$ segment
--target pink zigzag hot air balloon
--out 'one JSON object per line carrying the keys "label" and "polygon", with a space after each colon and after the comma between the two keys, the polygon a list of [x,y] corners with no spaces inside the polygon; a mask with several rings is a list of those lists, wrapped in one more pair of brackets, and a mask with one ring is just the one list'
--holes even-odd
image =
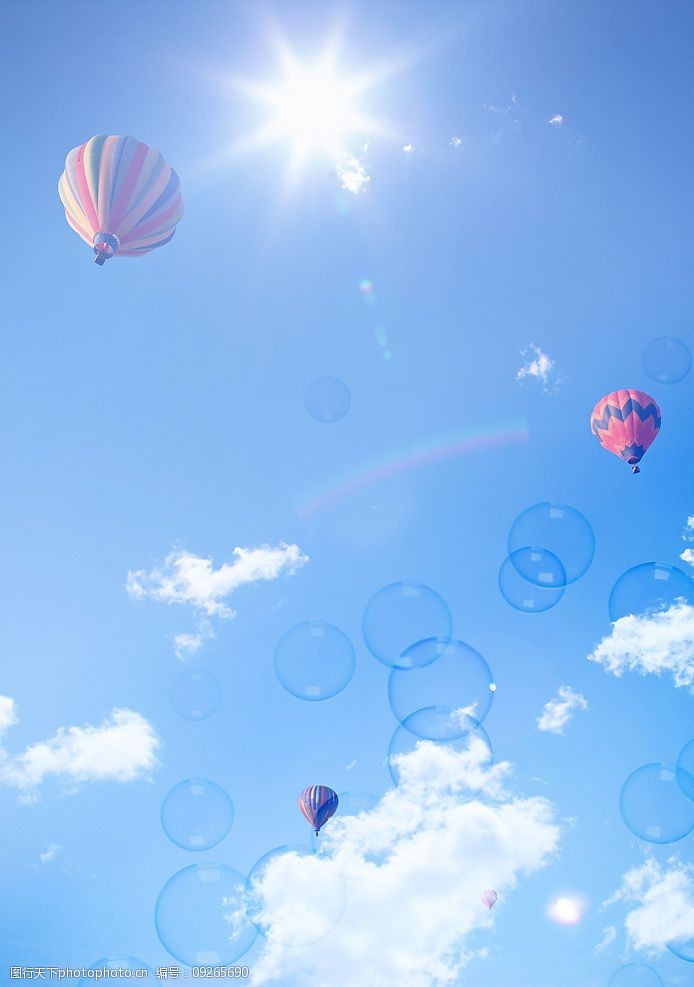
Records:
{"label": "pink zigzag hot air balloon", "polygon": [[170,241],[183,214],[179,177],[158,151],[132,137],[112,136],[95,136],[69,152],[58,189],[68,223],[94,250],[96,263],[101,266],[113,256],[140,256]]}
{"label": "pink zigzag hot air balloon", "polygon": [[597,403],[591,415],[591,430],[606,450],[622,458],[630,465],[634,474],[641,472],[638,464],[659,433],[661,425],[661,411],[656,401],[649,395],[642,391],[631,389],[623,389],[608,394]]}
{"label": "pink zigzag hot air balloon", "polygon": [[498,895],[493,889],[487,889],[482,892],[481,896],[481,900],[489,910],[495,905],[498,899]]}
{"label": "pink zigzag hot air balloon", "polygon": [[299,797],[298,802],[301,812],[313,828],[316,836],[318,836],[321,828],[334,814],[339,804],[338,796],[331,788],[321,785],[313,785],[306,788]]}

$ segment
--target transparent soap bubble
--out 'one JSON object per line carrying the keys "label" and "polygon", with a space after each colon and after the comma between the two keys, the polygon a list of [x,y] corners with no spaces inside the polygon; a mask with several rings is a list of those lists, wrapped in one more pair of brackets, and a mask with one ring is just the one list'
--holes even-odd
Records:
{"label": "transparent soap bubble", "polygon": [[[542,587],[547,585],[542,578],[545,570],[538,566],[530,553],[521,551],[534,548],[543,549],[559,560],[560,567],[552,567],[552,586],[563,585],[575,582],[586,572],[592,561],[595,550],[595,536],[590,524],[582,513],[568,505],[557,503],[543,502],[531,506],[517,517],[510,530],[508,538],[509,556],[521,576],[526,580]],[[563,583],[556,582],[559,577],[563,577]]]}
{"label": "transparent soap bubble", "polygon": [[683,747],[678,757],[676,768],[677,781],[683,793],[692,801],[694,801],[694,738]]}
{"label": "transparent soap bubble", "polygon": [[690,937],[677,939],[667,944],[668,949],[678,958],[690,963],[694,963],[694,936]]}
{"label": "transparent soap bubble", "polygon": [[256,927],[249,919],[245,909],[245,877],[226,865],[205,862],[186,867],[172,876],[162,889],[155,906],[155,927],[160,940],[170,954],[187,966],[204,965],[227,965],[233,963],[249,949],[257,935]]}
{"label": "transparent soap bubble", "polygon": [[[498,580],[500,592],[504,598],[513,608],[526,613],[540,613],[549,610],[559,602],[565,592],[566,580],[566,573],[560,560],[547,549],[528,547],[517,550],[504,560],[500,568]],[[533,575],[532,581],[521,575],[521,570]]]}
{"label": "transparent soap bubble", "polygon": [[343,632],[333,625],[317,621],[307,621],[294,626],[285,633],[277,644],[275,652],[275,668],[278,679],[286,690],[298,698],[308,701],[321,701],[335,696],[347,686],[353,676],[355,665],[355,653],[351,642]]}
{"label": "transparent soap bubble", "polygon": [[209,672],[199,669],[185,671],[176,678],[172,684],[170,692],[171,701],[174,708],[183,718],[193,721],[201,721],[210,717],[219,709],[223,697],[222,688],[218,680]]}
{"label": "transparent soap bubble", "polygon": [[[449,608],[441,596],[428,586],[410,582],[396,582],[381,589],[369,601],[363,615],[362,628],[365,641],[372,654],[388,667],[408,667],[403,656],[411,646],[425,639],[449,639],[452,631],[452,619]],[[423,651],[417,656],[421,660],[426,657]]]}
{"label": "transparent soap bubble", "polygon": [[169,839],[178,846],[186,850],[199,851],[210,849],[220,843],[228,834],[233,823],[234,813],[232,801],[224,789],[208,779],[188,779],[174,786],[164,798],[161,809],[161,824]]}
{"label": "transparent soap bubble", "polygon": [[612,588],[608,604],[610,619],[614,621],[629,615],[641,615],[669,609],[681,599],[689,603],[694,603],[694,585],[688,575],[677,567],[661,563],[649,562],[634,566],[621,575]]}
{"label": "transparent soap bubble", "polygon": [[[388,770],[395,785],[400,784],[402,759],[424,745],[433,745],[442,746],[457,752],[474,750],[479,757],[480,767],[487,768],[493,764],[494,757],[491,742],[482,725],[470,723],[467,730],[461,735],[452,736],[450,730],[448,736],[441,739],[424,739],[424,734],[433,732],[430,719],[432,710],[428,709],[416,710],[395,729],[389,745],[387,759]],[[479,793],[479,786],[471,790],[471,795]]]}
{"label": "transparent soap bubble", "polygon": [[346,900],[346,890],[344,881],[333,862],[301,846],[281,846],[272,850],[259,859],[250,872],[246,885],[245,898],[247,913],[262,934],[276,942],[291,946],[304,946],[321,940],[337,926],[343,914]]}
{"label": "transparent soap bubble", "polygon": [[609,987],[664,987],[662,979],[658,973],[651,967],[643,964],[634,964],[630,963],[623,966],[614,972],[609,982]]}
{"label": "transparent soap bubble", "polygon": [[642,357],[642,364],[645,372],[654,381],[665,384],[674,384],[679,382],[687,376],[691,367],[691,353],[685,342],[677,337],[669,336],[662,336],[651,340],[644,349]]}
{"label": "transparent soap bubble", "polygon": [[322,377],[313,381],[307,389],[305,396],[305,406],[309,414],[317,421],[323,423],[333,423],[339,421],[348,412],[351,402],[351,395],[349,389],[340,379],[332,377]]}
{"label": "transparent soap bubble", "polygon": [[688,800],[679,786],[675,768],[655,763],[642,766],[632,773],[624,783],[620,796],[620,812],[625,823],[631,832],[641,839],[653,844],[668,844],[681,840],[694,829],[694,803]]}
{"label": "transparent soap bubble", "polygon": [[[411,667],[396,668],[391,671],[388,684],[389,702],[400,723],[418,711],[417,718],[410,721],[411,729],[418,729],[423,739],[450,740],[463,736],[471,726],[481,723],[489,712],[495,694],[490,689],[493,680],[490,668],[484,658],[474,649],[462,641],[432,639],[419,642],[405,652],[405,657],[411,659]],[[427,660],[419,660],[418,652],[423,652]]]}

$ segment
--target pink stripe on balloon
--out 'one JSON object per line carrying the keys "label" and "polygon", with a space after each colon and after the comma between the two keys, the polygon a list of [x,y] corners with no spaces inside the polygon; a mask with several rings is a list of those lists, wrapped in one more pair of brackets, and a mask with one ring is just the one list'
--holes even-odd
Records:
{"label": "pink stripe on balloon", "polygon": [[119,225],[123,217],[143,164],[149,149],[146,145],[140,143],[134,155],[129,169],[118,196],[110,217],[111,232],[117,235]]}
{"label": "pink stripe on balloon", "polygon": [[[140,226],[136,226],[129,234],[122,238],[121,243],[126,245],[147,237],[149,231],[163,226],[162,233],[166,231],[166,224],[175,216],[181,205],[180,199],[180,195],[177,195],[176,200],[166,211],[153,217],[148,221]],[[176,223],[171,223],[172,227]]]}
{"label": "pink stripe on balloon", "polygon": [[84,151],[86,143],[79,148],[76,158],[75,168],[80,198],[80,202],[88,220],[92,227],[92,232],[98,231],[98,219],[85,171],[84,164]]}

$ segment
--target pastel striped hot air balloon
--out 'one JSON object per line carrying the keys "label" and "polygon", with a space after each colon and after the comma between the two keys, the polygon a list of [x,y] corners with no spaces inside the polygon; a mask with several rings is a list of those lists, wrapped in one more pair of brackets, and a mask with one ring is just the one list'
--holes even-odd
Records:
{"label": "pastel striped hot air balloon", "polygon": [[313,785],[306,788],[299,797],[298,802],[301,812],[314,829],[315,835],[319,835],[320,829],[334,814],[339,804],[338,796],[331,788],[321,785]]}
{"label": "pastel striped hot air balloon", "polygon": [[591,429],[605,449],[622,458],[632,467],[632,473],[640,473],[638,464],[659,433],[661,425],[661,412],[656,400],[644,392],[632,389],[623,389],[608,394],[597,403],[591,415]]}
{"label": "pastel striped hot air balloon", "polygon": [[183,211],[179,178],[160,153],[132,137],[110,136],[95,136],[69,152],[58,187],[68,223],[94,251],[96,264],[102,265],[113,256],[140,256],[168,242],[172,238]]}
{"label": "pastel striped hot air balloon", "polygon": [[482,892],[481,896],[481,900],[489,910],[495,905],[498,899],[497,893],[492,889],[487,889]]}

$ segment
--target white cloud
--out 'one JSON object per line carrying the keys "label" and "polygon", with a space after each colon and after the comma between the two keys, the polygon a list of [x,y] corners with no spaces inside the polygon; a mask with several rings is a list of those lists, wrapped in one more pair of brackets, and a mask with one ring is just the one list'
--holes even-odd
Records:
{"label": "white cloud", "polygon": [[530,354],[533,354],[519,370],[516,375],[516,380],[520,381],[526,378],[533,378],[541,381],[545,389],[547,389],[552,377],[552,372],[554,368],[554,362],[552,358],[532,342],[527,348],[521,351],[521,356],[526,357]]}
{"label": "white cloud", "polygon": [[371,180],[366,170],[365,164],[358,158],[353,155],[348,155],[342,163],[338,164],[336,170],[341,182],[342,188],[357,196]]}
{"label": "white cloud", "polygon": [[148,572],[144,570],[129,571],[125,589],[135,599],[151,598],[160,602],[188,604],[201,613],[227,618],[236,616],[224,601],[243,584],[272,580],[284,573],[292,574],[309,560],[296,545],[281,543],[278,547],[264,546],[249,549],[236,547],[233,551],[234,560],[215,569],[211,559],[197,556],[183,550],[171,553],[161,567],[155,567]]}
{"label": "white cloud", "polygon": [[49,843],[44,852],[39,853],[39,859],[41,863],[46,863],[54,860],[58,852],[62,850],[62,845],[55,843]]}
{"label": "white cloud", "polygon": [[51,775],[73,785],[81,782],[106,780],[121,782],[133,781],[148,776],[157,763],[156,753],[160,742],[151,724],[138,713],[127,709],[114,709],[101,725],[77,727],[59,728],[51,739],[30,744],[21,754],[13,755],[0,747],[0,782],[18,789],[24,801],[34,801],[41,784]]}
{"label": "white cloud", "polygon": [[17,722],[16,702],[10,697],[0,696],[0,739],[5,730],[6,730]]}
{"label": "white cloud", "polygon": [[604,666],[607,671],[619,677],[627,670],[636,671],[643,675],[670,673],[677,687],[687,686],[694,691],[694,606],[680,600],[665,610],[638,615],[628,615],[613,622],[611,633],[601,640],[588,659]]}
{"label": "white cloud", "polygon": [[694,866],[683,863],[672,857],[665,866],[650,858],[641,866],[632,869],[625,874],[620,887],[607,904],[621,901],[633,906],[626,914],[625,927],[629,943],[634,949],[653,954],[661,952],[671,943],[694,940]]}
{"label": "white cloud", "polygon": [[617,929],[613,926],[607,926],[603,931],[602,938],[595,948],[595,953],[598,954],[608,949],[615,941],[617,937]]}
{"label": "white cloud", "polygon": [[546,703],[541,714],[536,721],[539,731],[561,734],[564,728],[573,717],[577,711],[588,709],[588,703],[583,695],[575,691],[569,686],[561,686],[558,690],[557,696]]}
{"label": "white cloud", "polygon": [[560,125],[563,123],[564,119],[562,114],[555,114],[547,121],[551,125]]}
{"label": "white cloud", "polygon": [[406,154],[412,154],[415,150],[414,146],[410,142],[402,147],[402,151]]}
{"label": "white cloud", "polygon": [[201,619],[197,624],[194,632],[181,632],[176,634],[173,639],[175,654],[179,659],[184,660],[193,657],[200,649],[205,641],[215,637],[214,632],[209,621],[205,619]]}
{"label": "white cloud", "polygon": [[353,769],[357,764],[357,761],[358,760],[354,759],[348,763],[345,767],[345,771],[349,771]]}
{"label": "white cloud", "polygon": [[457,149],[461,145],[462,141],[463,140],[459,137],[455,136],[451,138],[449,143],[453,147]]}
{"label": "white cloud", "polygon": [[275,868],[284,878],[276,881],[272,861],[260,885],[265,918],[275,917],[253,972],[252,985],[292,982],[297,987],[318,983],[339,987],[387,987],[405,983],[410,987],[441,987],[452,984],[472,953],[468,938],[473,931],[492,927],[496,911],[490,914],[479,898],[483,888],[496,888],[500,907],[521,878],[543,867],[558,848],[559,832],[550,803],[542,798],[512,798],[503,788],[510,766],[483,767],[489,753],[484,743],[476,739],[466,751],[455,751],[447,746],[421,741],[413,751],[398,758],[399,786],[388,791],[374,808],[357,816],[334,817],[323,832],[320,854],[311,859],[322,887],[343,879],[346,887],[346,905],[337,926],[315,945],[300,947],[284,945],[290,938],[290,923],[297,910],[312,924],[312,910],[321,909],[323,899],[301,877],[304,858],[279,860]]}
{"label": "white cloud", "polygon": [[[694,542],[694,515],[690,515],[687,519],[682,537],[685,542]],[[686,548],[680,555],[681,560],[693,566],[694,566],[694,548]]]}

